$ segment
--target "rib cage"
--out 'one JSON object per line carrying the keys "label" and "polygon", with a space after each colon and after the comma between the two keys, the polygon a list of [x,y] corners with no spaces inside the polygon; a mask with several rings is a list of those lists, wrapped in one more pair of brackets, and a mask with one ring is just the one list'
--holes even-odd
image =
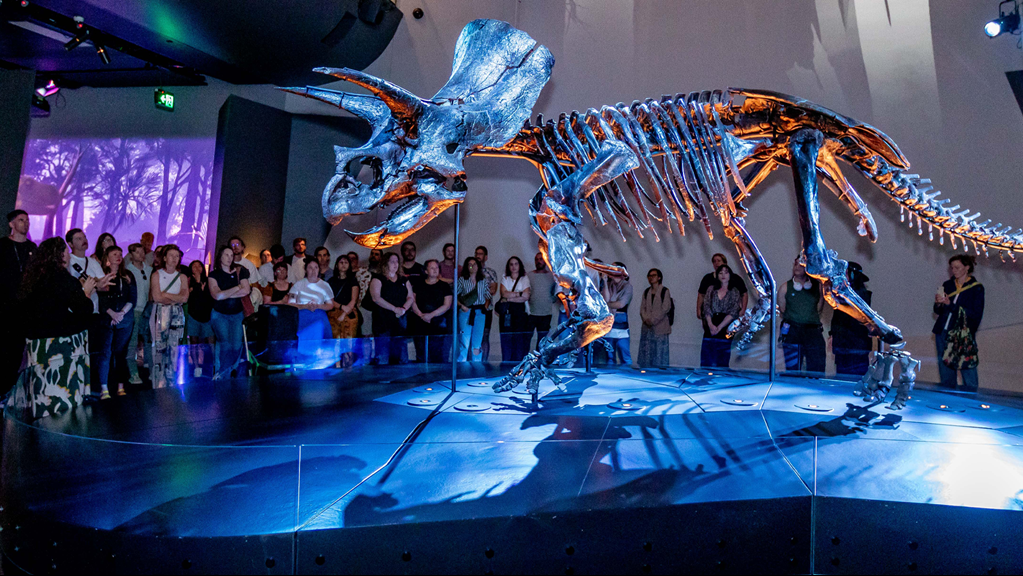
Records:
{"label": "rib cage", "polygon": [[[611,137],[625,142],[640,159],[640,167],[597,191],[587,202],[587,209],[598,225],[614,224],[623,240],[626,236],[623,228],[633,228],[641,238],[647,230],[660,240],[654,220],[685,233],[684,220],[699,220],[712,239],[711,219],[715,214],[724,221],[743,212],[735,203],[748,195],[736,157],[752,151],[755,145],[732,135],[730,122],[740,110],[733,103],[732,91],[705,91],[634,102],[560,115],[556,121],[537,116],[535,123],[527,122],[517,137],[505,147],[488,152],[526,157],[539,166],[547,189],[595,157],[601,142]],[[922,236],[925,222],[930,241],[936,234],[941,245],[947,235],[954,249],[959,241],[972,244],[977,254],[988,254],[988,248],[997,249],[1015,259],[1014,252],[1023,249],[1023,229],[977,221],[980,215],[939,198],[930,181],[915,174],[906,174],[876,154],[865,158],[842,158],[855,165],[900,206],[901,221],[915,227]],[[644,175],[647,181],[645,186],[637,173]]]}
{"label": "rib cage", "polygon": [[[715,213],[725,219],[736,213],[728,177],[739,173],[730,150],[718,109],[729,105],[730,99],[717,91],[665,97],[660,101],[635,102],[630,106],[620,104],[560,116],[557,121],[537,117],[535,124],[527,122],[516,141],[510,147],[540,166],[545,186],[549,188],[595,157],[602,142],[610,137],[624,142],[638,156],[641,166],[621,177],[632,203],[616,180],[588,198],[587,207],[597,224],[613,223],[624,240],[623,222],[643,237],[644,231],[650,230],[659,239],[654,220],[665,223],[671,232],[673,221],[677,230],[684,235],[684,220],[700,220],[709,235],[714,237],[709,218]],[[646,186],[636,172],[646,176]],[[735,184],[745,190],[740,178]]]}

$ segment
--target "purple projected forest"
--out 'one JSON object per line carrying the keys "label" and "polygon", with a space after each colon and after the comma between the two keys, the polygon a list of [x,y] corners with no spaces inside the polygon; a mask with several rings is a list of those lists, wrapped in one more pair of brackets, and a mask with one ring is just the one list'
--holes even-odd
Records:
{"label": "purple projected forest", "polygon": [[168,139],[127,138],[123,139],[31,139],[26,150],[16,206],[30,214],[30,236],[36,241],[55,236],[63,236],[68,229],[84,228],[92,244],[103,231],[113,234],[120,246],[125,249],[148,231],[155,235],[155,245],[175,243],[185,252],[185,262],[195,259],[204,260],[215,144],[214,139]]}

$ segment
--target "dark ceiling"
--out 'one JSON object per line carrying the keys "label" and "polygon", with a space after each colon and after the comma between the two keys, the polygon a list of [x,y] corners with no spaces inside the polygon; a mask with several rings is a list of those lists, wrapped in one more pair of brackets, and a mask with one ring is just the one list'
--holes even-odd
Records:
{"label": "dark ceiling", "polygon": [[[107,87],[203,84],[207,75],[234,84],[261,84],[294,85],[323,83],[329,79],[310,70],[318,66],[364,68],[379,56],[393,36],[403,15],[390,0],[335,0],[284,2],[277,0],[29,0],[0,0],[0,67],[35,69],[41,82],[54,77],[68,88],[80,86]],[[86,41],[68,52],[63,45],[76,34],[87,35]],[[106,46],[111,62],[104,65],[96,51],[98,45]],[[80,26],[73,20],[76,15],[84,21]]]}

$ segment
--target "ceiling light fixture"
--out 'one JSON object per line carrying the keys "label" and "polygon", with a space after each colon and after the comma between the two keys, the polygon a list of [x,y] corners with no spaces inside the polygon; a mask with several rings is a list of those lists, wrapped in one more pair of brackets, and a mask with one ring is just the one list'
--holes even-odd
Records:
{"label": "ceiling light fixture", "polygon": [[71,40],[67,41],[64,45],[65,50],[69,51],[73,50],[83,43],[85,39],[83,35],[75,35]]}
{"label": "ceiling light fixture", "polygon": [[[987,23],[984,27],[985,34],[990,38],[994,38],[1003,34],[1010,34],[1019,35],[1021,20],[1018,0],[1003,0],[999,5],[999,17]],[[1005,9],[1007,5],[1011,5],[1011,8]]]}

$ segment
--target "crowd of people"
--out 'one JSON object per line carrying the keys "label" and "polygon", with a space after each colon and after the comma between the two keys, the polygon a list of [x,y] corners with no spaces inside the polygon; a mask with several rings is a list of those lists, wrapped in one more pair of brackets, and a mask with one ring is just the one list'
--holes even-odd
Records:
{"label": "crowd of people", "polygon": [[[179,344],[188,343],[188,363],[198,376],[229,377],[246,371],[248,358],[243,341],[243,321],[261,308],[284,307],[297,310],[295,337],[300,346],[372,336],[371,342],[343,346],[336,364],[409,362],[408,339],[414,344],[416,362],[452,361],[452,327],[457,322],[459,340],[454,361],[487,362],[490,357],[490,334],[495,320],[499,326],[502,362],[515,362],[525,357],[552,329],[556,309],[559,323],[566,320],[570,305],[539,252],[530,271],[517,255],[506,259],[502,275],[490,265],[487,246],[477,246],[473,255],[456,264],[454,244],[445,244],[440,258],[419,262],[415,243],[406,241],[397,253],[371,249],[365,265],[355,251],[333,257],[323,245],[308,253],[306,239],[294,238],[290,256],[279,243],[259,252],[259,264],[248,257],[244,240],[236,236],[212,254],[210,270],[202,261],[182,262],[183,253],[175,244],[153,247],[154,237],[149,232],[123,250],[110,233],[100,234],[92,251],[86,233],[79,228],[36,245],[27,238],[28,215],[18,209],[8,215],[10,235],[0,240],[1,305],[21,312],[23,332],[8,331],[1,355],[8,390],[22,365],[41,382],[60,380],[72,396],[77,385],[96,398],[125,393],[125,384],[142,384],[138,352],[154,388],[169,385],[179,379]],[[975,335],[983,313],[983,287],[973,277],[974,261],[960,254],[950,260],[951,277],[935,297],[935,332],[942,382],[953,387],[959,370],[967,388],[977,388]],[[778,288],[781,339],[787,370],[824,374],[826,349],[821,318],[824,300],[819,282],[810,277],[797,257],[790,279]],[[712,256],[713,271],[701,279],[695,309],[704,333],[700,365],[715,368],[728,367],[731,359],[730,326],[746,312],[750,301],[747,286],[721,253]],[[669,339],[675,319],[675,304],[660,269],[649,270],[639,309],[641,323],[637,362],[641,368],[670,365]],[[629,308],[635,295],[629,277],[589,271],[615,320],[605,339],[606,363],[632,365]],[[829,336],[838,375],[860,376],[866,371],[874,342],[864,326],[845,313],[835,312]],[[861,266],[850,262],[847,281],[868,304],[871,295]]]}

